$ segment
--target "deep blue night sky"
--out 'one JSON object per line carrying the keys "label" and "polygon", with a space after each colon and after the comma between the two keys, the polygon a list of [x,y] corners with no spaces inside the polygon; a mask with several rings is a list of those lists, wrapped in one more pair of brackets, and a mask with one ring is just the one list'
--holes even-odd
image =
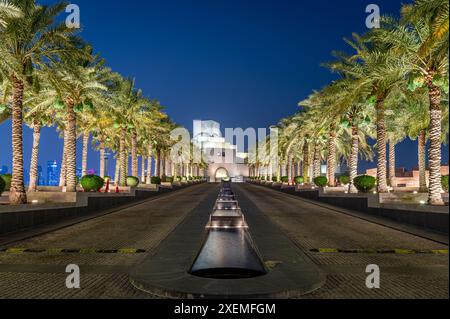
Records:
{"label": "deep blue night sky", "polygon": [[[331,59],[331,50],[343,50],[348,48],[341,39],[355,32],[365,32],[366,7],[371,1],[352,0],[332,1],[266,1],[262,0],[154,1],[130,0],[126,1],[88,0],[79,0],[74,2],[80,6],[83,29],[82,34],[107,61],[112,68],[126,76],[135,77],[138,85],[148,97],[159,99],[175,122],[192,129],[192,119],[213,119],[221,122],[223,127],[266,127],[295,112],[299,101],[307,97],[313,89],[320,89],[335,77],[319,65]],[[45,168],[48,160],[61,160],[62,142],[52,129],[44,129],[39,163]],[[0,126],[1,142],[0,164],[11,167],[10,122]],[[398,165],[408,167],[416,165],[416,143],[407,141],[398,148]],[[378,0],[382,13],[398,14],[401,3],[395,0]],[[31,130],[27,128],[25,135],[25,163],[28,168],[32,142]],[[90,152],[89,157],[89,168],[98,168],[98,153]],[[444,162],[448,162],[448,148],[444,148]],[[375,164],[361,164],[362,169]],[[48,0],[40,3],[53,2]]]}

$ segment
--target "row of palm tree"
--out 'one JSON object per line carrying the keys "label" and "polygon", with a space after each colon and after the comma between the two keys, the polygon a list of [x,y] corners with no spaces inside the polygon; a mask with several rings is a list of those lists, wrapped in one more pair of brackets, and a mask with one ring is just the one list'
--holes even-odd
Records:
{"label": "row of palm tree", "polygon": [[[300,103],[301,111],[279,123],[280,145],[277,157],[281,159],[275,174],[292,177],[294,164],[307,181],[320,175],[320,164],[326,160],[329,186],[336,186],[335,169],[338,160],[345,160],[350,168],[350,192],[358,192],[352,184],[358,173],[358,158],[371,160],[375,154],[377,163],[377,188],[380,193],[388,192],[388,185],[395,182],[395,146],[407,138],[418,140],[418,160],[420,172],[420,191],[429,193],[429,203],[433,205],[443,205],[441,179],[441,148],[448,138],[448,102],[449,84],[448,63],[449,41],[449,3],[445,0],[416,0],[413,4],[403,6],[400,19],[382,17],[382,28],[371,30],[363,35],[353,34],[351,39],[344,39],[353,52],[349,54],[342,52],[333,52],[334,61],[323,64],[339,77],[332,83]],[[260,168],[272,166],[275,158],[272,154],[257,163],[252,171],[260,173]],[[429,144],[428,158],[430,174],[428,184],[426,178],[426,150],[427,140]],[[376,141],[374,153],[369,142],[370,138]],[[389,172],[386,164],[389,157]],[[307,176],[311,170],[313,176]]]}
{"label": "row of palm tree", "polygon": [[[24,181],[23,140],[23,122],[33,129],[33,145],[31,162],[29,191],[36,191],[40,135],[42,127],[55,127],[64,141],[61,170],[61,186],[65,186],[67,192],[75,192],[78,182],[76,175],[76,143],[79,138],[83,140],[82,161],[82,171],[85,176],[87,172],[87,159],[90,140],[100,153],[100,175],[104,175],[106,149],[116,154],[116,182],[125,187],[127,176],[138,176],[138,156],[142,158],[142,181],[150,183],[151,166],[154,160],[157,164],[156,173],[161,175],[161,153],[167,154],[173,143],[169,134],[176,126],[163,111],[158,101],[149,99],[143,95],[142,91],[136,88],[134,80],[123,77],[106,66],[104,60],[94,53],[92,47],[79,37],[76,30],[69,28],[63,23],[58,22],[58,15],[65,10],[67,3],[62,2],[49,6],[39,5],[33,0],[1,0],[0,8],[0,121],[12,120],[12,128],[13,168],[10,195],[10,204],[25,204],[27,200]],[[131,172],[128,171],[129,158],[131,155]],[[144,174],[146,160],[148,170],[147,175]]]}

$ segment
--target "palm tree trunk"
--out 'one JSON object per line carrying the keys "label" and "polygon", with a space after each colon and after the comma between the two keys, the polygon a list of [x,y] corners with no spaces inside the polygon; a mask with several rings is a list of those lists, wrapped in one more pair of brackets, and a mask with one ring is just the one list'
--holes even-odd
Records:
{"label": "palm tree trunk", "polygon": [[62,187],[66,186],[66,171],[67,173],[66,167],[67,159],[66,161],[67,155],[67,150],[66,152],[67,146],[67,129],[64,129],[64,141],[62,158],[60,176],[60,181],[59,186]]}
{"label": "palm tree trunk", "polygon": [[293,180],[292,171],[292,163],[293,161],[292,156],[293,155],[289,154],[288,159],[288,164],[287,168],[288,170],[288,175],[287,173],[289,184]]}
{"label": "palm tree trunk", "polygon": [[24,173],[23,150],[23,102],[24,86],[23,82],[14,75],[12,76],[13,88],[12,123],[12,141],[13,163],[12,176],[9,200],[11,205],[27,204],[27,198],[24,183]]}
{"label": "palm tree trunk", "polygon": [[377,173],[378,193],[388,193],[387,180],[387,175],[386,168],[387,164],[386,155],[386,137],[385,118],[385,114],[384,95],[380,95],[377,100],[376,110],[377,112]]}
{"label": "palm tree trunk", "polygon": [[82,176],[86,176],[87,174],[87,169],[88,151],[90,135],[90,133],[89,131],[85,131],[83,135],[83,141],[82,160]]}
{"label": "palm tree trunk", "polygon": [[161,159],[161,175],[162,175],[161,177],[167,176],[166,173],[166,159],[165,152],[162,152]]}
{"label": "palm tree trunk", "polygon": [[127,158],[128,156],[126,152],[126,129],[122,127],[121,131],[120,140],[120,151],[119,149],[120,155],[120,172],[119,185],[123,187],[124,186],[126,186],[127,170]]}
{"label": "palm tree trunk", "polygon": [[147,168],[147,177],[146,182],[147,184],[151,184],[152,170],[152,149],[151,145],[149,145],[148,150]]}
{"label": "palm tree trunk", "polygon": [[321,174],[321,155],[320,153],[321,149],[320,145],[316,140],[314,152],[313,169],[313,178],[319,177]]}
{"label": "palm tree trunk", "polygon": [[444,202],[442,198],[441,169],[441,147],[442,143],[441,140],[442,130],[441,123],[442,119],[441,100],[441,89],[433,84],[433,76],[429,75],[427,79],[428,89],[429,87],[430,111],[430,122],[429,137],[430,141],[429,152],[429,194],[429,205],[444,205]]}
{"label": "palm tree trunk", "polygon": [[155,162],[156,160],[155,175],[155,176],[160,177],[162,177],[161,170],[161,150],[158,149],[157,152]]}
{"label": "palm tree trunk", "polygon": [[425,130],[421,130],[418,139],[418,155],[419,177],[419,192],[422,193],[428,193],[427,181],[426,176],[426,137]]}
{"label": "palm tree trunk", "polygon": [[396,176],[396,144],[391,141],[389,143],[389,178],[391,188],[396,186],[395,182]]}
{"label": "palm tree trunk", "polygon": [[31,159],[30,172],[29,192],[36,192],[37,190],[38,168],[38,160],[39,150],[41,131],[41,124],[40,122],[35,120],[33,126],[33,146]]}
{"label": "palm tree trunk", "polygon": [[137,132],[134,130],[133,130],[131,138],[131,147],[132,167],[132,171],[131,175],[135,177],[139,176],[138,175],[138,163],[137,144]]}
{"label": "palm tree trunk", "polygon": [[305,141],[303,149],[303,159],[302,168],[304,180],[305,183],[308,184],[310,183],[310,178],[309,169],[310,165],[309,161],[310,157],[309,150],[309,144]]}
{"label": "palm tree trunk", "polygon": [[67,182],[66,191],[69,192],[76,192],[77,181],[76,172],[76,115],[74,109],[74,102],[70,97],[67,101],[67,115],[66,119],[67,123],[67,130],[66,167],[66,178]]}
{"label": "palm tree trunk", "polygon": [[130,152],[129,154],[128,150],[126,150],[126,166],[125,175],[126,177],[130,176],[129,172],[130,160]]}
{"label": "palm tree trunk", "polygon": [[358,165],[359,143],[359,136],[358,127],[354,125],[352,128],[352,147],[350,156],[349,161],[349,168],[350,172],[349,179],[350,180],[349,185],[349,193],[358,193],[358,191],[354,185],[354,179],[357,177],[358,173]]}
{"label": "palm tree trunk", "polygon": [[100,154],[100,177],[103,178],[105,177],[105,147],[102,137],[100,140],[99,150]]}
{"label": "palm tree trunk", "polygon": [[330,129],[329,136],[328,148],[327,167],[328,182],[330,187],[335,187],[336,185],[335,177],[336,167],[336,134],[335,129],[336,131],[336,125],[332,124]]}
{"label": "palm tree trunk", "polygon": [[120,169],[121,165],[120,158],[120,154],[118,157],[116,154],[115,176],[114,174],[115,187],[116,186],[118,186],[120,181],[119,182],[120,176]]}
{"label": "palm tree trunk", "polygon": [[177,181],[177,179],[179,172],[178,174],[179,170],[178,164],[179,163],[175,162],[173,164],[173,177],[174,181]]}
{"label": "palm tree trunk", "polygon": [[145,157],[143,154],[141,157],[141,177],[140,179],[142,184],[145,184],[146,175],[145,173],[146,165],[145,161]]}

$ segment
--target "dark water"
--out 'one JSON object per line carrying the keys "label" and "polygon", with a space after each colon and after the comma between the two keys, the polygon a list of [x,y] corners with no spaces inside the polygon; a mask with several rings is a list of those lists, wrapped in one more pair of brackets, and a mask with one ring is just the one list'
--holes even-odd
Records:
{"label": "dark water", "polygon": [[241,278],[252,277],[265,274],[266,272],[262,263],[251,243],[247,230],[238,228],[236,229],[214,229],[210,230],[204,245],[191,270],[192,274],[206,277],[217,278]]}
{"label": "dark water", "polygon": [[190,273],[197,276],[212,278],[234,279],[254,277],[266,274],[265,268],[257,253],[252,241],[245,218],[236,200],[229,184],[223,184],[213,213],[211,214],[210,221],[207,226],[208,231],[206,239],[199,254],[192,267]]}

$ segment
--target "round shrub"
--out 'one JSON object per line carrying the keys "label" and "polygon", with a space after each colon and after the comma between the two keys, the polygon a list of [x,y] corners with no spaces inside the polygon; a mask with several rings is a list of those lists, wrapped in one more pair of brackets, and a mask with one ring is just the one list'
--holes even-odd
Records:
{"label": "round shrub", "polygon": [[104,181],[101,177],[94,175],[87,175],[81,178],[81,185],[83,188],[85,192],[89,192],[96,191],[100,190],[104,185]]}
{"label": "round shrub", "polygon": [[128,176],[126,179],[126,185],[130,187],[137,187],[139,184],[140,183],[139,178],[132,176]]}
{"label": "round shrub", "polygon": [[327,186],[328,182],[328,181],[327,177],[323,176],[319,176],[319,177],[314,178],[314,184],[319,187],[323,187]]}
{"label": "round shrub", "polygon": [[161,178],[157,176],[153,176],[152,178],[151,176],[151,184],[153,184],[160,185],[161,183]]}
{"label": "round shrub", "polygon": [[341,176],[339,177],[339,181],[341,185],[348,185],[350,182],[350,177],[346,175]]}
{"label": "round shrub", "polygon": [[166,176],[164,180],[165,183],[173,183],[174,179],[175,178],[171,177]]}
{"label": "round shrub", "polygon": [[287,176],[283,176],[282,178],[281,176],[281,181],[284,183],[288,183],[289,181],[289,177]]}
{"label": "round shrub", "polygon": [[2,178],[0,178],[0,196],[1,196],[5,189],[6,184]]}
{"label": "round shrub", "polygon": [[445,175],[447,176],[442,176],[441,178],[442,188],[443,188],[445,192],[449,192],[449,175]]}
{"label": "round shrub", "polygon": [[272,179],[273,182],[277,183],[278,181],[278,177],[277,176],[273,176]]}
{"label": "round shrub", "polygon": [[358,191],[366,193],[369,192],[374,189],[374,188],[376,184],[376,178],[366,175],[362,175],[360,176],[359,176],[354,179],[354,185],[358,190]]}
{"label": "round shrub", "polygon": [[304,182],[304,177],[302,176],[296,176],[294,179],[295,184],[298,185],[303,184]]}
{"label": "round shrub", "polygon": [[177,181],[181,182],[182,181],[182,177],[181,176],[177,176],[176,180],[177,178]]}
{"label": "round shrub", "polygon": [[3,174],[5,175],[1,175],[0,177],[5,183],[5,187],[4,191],[9,191],[11,187],[11,185],[12,175],[10,174]]}

